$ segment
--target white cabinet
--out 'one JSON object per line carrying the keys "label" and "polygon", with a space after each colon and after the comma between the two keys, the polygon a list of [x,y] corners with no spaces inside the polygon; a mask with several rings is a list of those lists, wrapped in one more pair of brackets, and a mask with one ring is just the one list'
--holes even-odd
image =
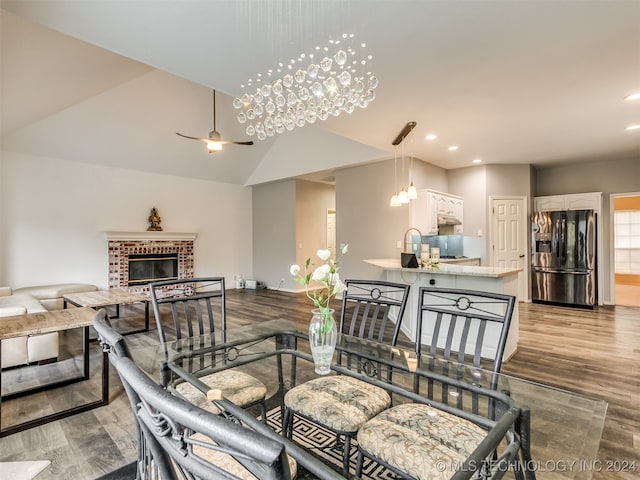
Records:
{"label": "white cabinet", "polygon": [[427,199],[426,216],[426,227],[425,234],[432,235],[438,234],[438,223],[437,219],[438,211],[438,195],[434,192],[429,190],[425,190],[425,195]]}
{"label": "white cabinet", "polygon": [[[462,223],[463,219],[463,198],[429,189],[421,189],[417,191],[418,198],[411,202],[410,211],[411,227],[417,228],[425,235],[438,235],[438,215],[456,216]],[[454,225],[454,233],[458,234],[462,234],[463,230],[463,225]]]}
{"label": "white cabinet", "polygon": [[411,222],[410,227],[418,229],[423,234],[430,234],[428,216],[428,209],[429,205],[428,200],[427,190],[423,189],[421,190],[417,190],[417,198],[410,203],[410,220]]}
{"label": "white cabinet", "polygon": [[602,192],[595,192],[593,193],[558,195],[534,197],[534,211],[541,211],[577,210],[592,209],[600,214],[602,202]]}
{"label": "white cabinet", "polygon": [[454,197],[454,206],[453,215],[462,223],[459,225],[454,225],[454,233],[459,234],[463,234],[463,223],[464,223],[463,219],[464,203],[462,198],[458,197]]}

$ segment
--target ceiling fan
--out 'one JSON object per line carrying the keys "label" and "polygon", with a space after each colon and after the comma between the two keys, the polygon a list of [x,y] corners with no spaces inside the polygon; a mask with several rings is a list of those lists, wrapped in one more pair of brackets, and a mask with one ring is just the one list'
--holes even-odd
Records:
{"label": "ceiling fan", "polygon": [[222,150],[222,145],[227,144],[249,145],[253,145],[253,141],[240,142],[221,139],[220,133],[216,129],[216,91],[214,88],[213,93],[213,130],[208,133],[208,138],[195,137],[186,135],[176,132],[178,136],[185,138],[204,142],[207,146],[209,153],[214,153]]}

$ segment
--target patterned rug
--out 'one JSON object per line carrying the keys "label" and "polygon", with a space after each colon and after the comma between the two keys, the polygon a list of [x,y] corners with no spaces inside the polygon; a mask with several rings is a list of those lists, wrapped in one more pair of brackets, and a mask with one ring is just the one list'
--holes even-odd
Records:
{"label": "patterned rug", "polygon": [[[322,461],[335,467],[336,471],[342,473],[342,454],[343,448],[342,441],[336,448],[336,437],[334,433],[302,418],[296,417],[294,425],[293,439],[295,443],[308,450]],[[365,459],[361,479],[382,480],[397,479],[394,475],[386,469],[375,462]],[[276,407],[267,412],[267,424],[277,432],[281,433],[281,421],[280,408]],[[357,462],[357,447],[352,444],[350,460],[350,473],[354,475]],[[315,478],[305,471],[299,471],[298,480],[304,480]]]}

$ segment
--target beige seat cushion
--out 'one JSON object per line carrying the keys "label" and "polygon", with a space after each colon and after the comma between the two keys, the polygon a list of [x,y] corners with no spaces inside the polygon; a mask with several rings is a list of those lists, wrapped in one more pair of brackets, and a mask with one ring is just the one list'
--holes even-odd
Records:
{"label": "beige seat cushion", "polygon": [[[357,435],[358,444],[360,448],[392,466],[418,479],[448,479],[455,473],[452,466],[461,465],[485,437],[487,432],[479,426],[469,421],[423,404],[404,404],[386,410],[362,426]],[[447,467],[443,472],[442,465]]]}
{"label": "beige seat cushion", "polygon": [[297,386],[287,392],[284,399],[286,407],[336,431],[354,433],[368,420],[390,406],[391,398],[385,390],[354,378],[344,375],[317,378]]}
{"label": "beige seat cushion", "polygon": [[[26,293],[15,293],[9,296],[0,296],[0,309],[5,309],[9,307],[20,307],[25,309],[27,313],[32,313],[45,312],[46,310],[38,299],[31,295]],[[25,312],[21,312],[19,313],[13,313],[10,315],[18,315]]]}
{"label": "beige seat cushion", "polygon": [[[264,399],[266,395],[266,385],[252,376],[240,371],[233,369],[229,369],[198,378],[212,389],[216,389],[221,390],[223,397],[228,400],[241,407],[255,403]],[[217,406],[207,400],[206,395],[201,392],[191,384],[184,382],[176,386],[176,391],[188,401],[197,406],[216,414],[221,413]]]}
{"label": "beige seat cushion", "polygon": [[[248,471],[234,458],[230,455],[225,453],[200,446],[194,444],[193,452],[200,457],[243,480],[260,480]],[[290,456],[288,456],[288,461],[292,479],[297,475],[297,462]],[[207,437],[199,433],[189,437],[197,441],[211,444],[211,440]]]}

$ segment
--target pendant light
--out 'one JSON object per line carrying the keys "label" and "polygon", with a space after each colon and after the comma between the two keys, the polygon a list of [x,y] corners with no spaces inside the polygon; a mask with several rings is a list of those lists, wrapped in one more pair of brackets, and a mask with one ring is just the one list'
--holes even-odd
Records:
{"label": "pendant light", "polygon": [[[409,175],[410,185],[408,188],[407,192],[409,200],[416,200],[417,198],[417,190],[415,186],[414,185],[412,178],[412,170],[413,154],[411,154],[409,158]],[[411,143],[413,144],[412,140]]]}
{"label": "pendant light", "polygon": [[[412,181],[408,189],[402,188],[399,193],[395,193],[391,200],[391,206],[398,206],[410,203],[410,200],[417,198],[417,193]],[[393,141],[392,144],[395,147],[403,142],[403,141],[411,132],[416,125],[416,122],[408,122]],[[404,178],[404,143],[402,146],[402,175]],[[397,186],[397,176],[396,174],[396,184],[394,184],[394,188]],[[397,164],[397,155],[396,153],[395,158]]]}
{"label": "pendant light", "polygon": [[[410,202],[407,190],[403,187],[399,193],[398,198],[401,204],[404,205],[410,203]],[[404,155],[404,142],[402,145],[402,177],[404,181],[404,166],[405,162]]]}
{"label": "pendant light", "polygon": [[390,206],[392,207],[396,207],[401,206],[401,202],[400,202],[397,190],[395,190],[397,183],[397,151],[398,150],[394,149],[394,193],[390,200]]}

